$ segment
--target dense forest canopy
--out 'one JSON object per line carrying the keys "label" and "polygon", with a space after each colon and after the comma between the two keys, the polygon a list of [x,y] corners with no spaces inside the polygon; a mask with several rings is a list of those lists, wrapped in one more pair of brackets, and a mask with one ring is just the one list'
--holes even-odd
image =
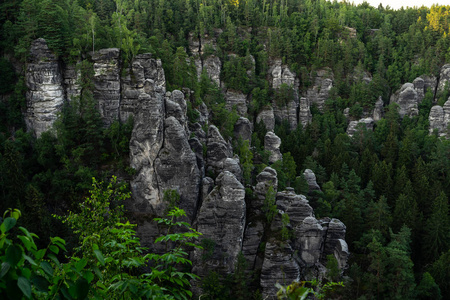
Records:
{"label": "dense forest canopy", "polygon": [[[200,104],[205,103],[211,112],[211,122],[219,127],[224,137],[231,140],[237,113],[226,109],[220,88],[204,74],[197,76],[192,45],[208,38],[216,40],[215,45],[200,45],[202,59],[214,55],[222,61],[220,80],[230,89],[244,93],[249,98],[248,117],[252,122],[264,108],[271,105],[285,106],[292,97],[292,87],[287,85],[274,89],[268,83],[268,64],[278,58],[297,75],[299,94],[305,94],[314,84],[314,78],[318,71],[329,68],[334,75],[333,87],[323,109],[311,108],[312,122],[292,130],[286,122],[276,122],[275,132],[281,139],[284,159],[272,165],[278,171],[279,189],[292,185],[298,193],[306,193],[304,180],[300,176],[306,168],[313,170],[322,189],[308,196],[317,216],[338,217],[347,227],[347,240],[352,254],[345,274],[349,279],[342,297],[349,299],[433,299],[448,298],[450,294],[450,221],[448,203],[450,192],[450,141],[429,132],[429,113],[434,104],[444,105],[450,94],[449,85],[438,93],[431,89],[425,94],[417,116],[401,118],[395,104],[389,104],[390,98],[403,84],[423,75],[439,77],[442,66],[450,62],[450,6],[437,6],[394,10],[380,6],[375,8],[365,3],[355,6],[348,2],[315,0],[5,0],[0,5],[0,211],[13,207],[20,208],[28,228],[43,237],[58,235],[70,236],[68,229],[52,216],[76,208],[89,189],[92,177],[105,178],[118,173],[128,181],[134,172],[128,165],[129,140],[133,126],[131,120],[127,123],[117,122],[105,129],[95,108],[89,53],[103,48],[120,47],[124,68],[140,53],[150,53],[161,60],[169,90],[187,88],[194,92],[187,111],[190,122],[195,122]],[[24,77],[31,41],[43,37],[62,64],[70,65],[79,62],[83,91],[76,105],[67,105],[55,125],[56,135],[45,133],[37,139],[27,132],[22,114],[26,108],[26,88]],[[255,176],[268,163],[263,144],[266,129],[256,121],[251,144],[234,140],[234,152],[240,155],[246,185],[251,186],[255,181]],[[372,131],[363,129],[351,136],[347,135],[348,118],[358,120],[374,107],[380,96],[387,111]],[[371,78],[368,83],[362,80],[365,75]],[[349,115],[343,113],[348,107]]]}

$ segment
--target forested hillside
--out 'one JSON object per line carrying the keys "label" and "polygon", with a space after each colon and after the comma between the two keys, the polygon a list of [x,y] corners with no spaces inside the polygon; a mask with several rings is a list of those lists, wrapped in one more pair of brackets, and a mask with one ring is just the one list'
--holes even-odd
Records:
{"label": "forested hillside", "polygon": [[[133,197],[126,205],[144,244],[149,247],[162,230],[150,224],[151,218],[163,215],[176,204],[186,211],[185,219],[206,236],[200,239],[204,251],[190,249],[194,272],[202,278],[194,286],[194,291],[212,299],[259,299],[275,289],[271,275],[281,265],[286,266],[287,278],[309,280],[318,276],[324,281],[344,281],[345,287],[337,290],[332,297],[343,299],[450,299],[450,222],[448,197],[450,193],[450,5],[394,10],[382,7],[318,0],[4,0],[0,6],[0,210],[20,208],[25,228],[40,235],[39,246],[45,247],[50,236],[65,236],[69,248],[76,246],[77,236],[55,216],[77,210],[91,187],[92,177],[107,181],[113,174],[128,185]],[[322,241],[312,250],[307,247],[302,235]],[[279,253],[284,258],[267,267],[268,256]]]}

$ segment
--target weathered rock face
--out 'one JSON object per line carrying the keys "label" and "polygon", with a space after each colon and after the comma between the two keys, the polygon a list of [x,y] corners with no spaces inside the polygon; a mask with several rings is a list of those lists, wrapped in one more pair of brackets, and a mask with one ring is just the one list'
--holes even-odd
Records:
{"label": "weathered rock face", "polygon": [[318,185],[316,181],[316,177],[313,171],[309,169],[305,169],[304,173],[303,174],[304,177],[307,182],[309,189],[309,193],[311,193],[315,191],[321,191],[321,189],[319,185]]}
{"label": "weathered rock face", "polygon": [[381,120],[384,116],[384,103],[381,97],[381,95],[376,102],[374,107],[373,114],[373,119],[375,122]]}
{"label": "weathered rock face", "polygon": [[295,130],[298,124],[298,112],[299,104],[298,97],[296,97],[290,101],[287,106],[281,107],[277,106],[279,105],[274,105],[273,110],[275,118],[276,119],[281,121],[285,120],[288,121],[291,130]]}
{"label": "weathered rock face", "polygon": [[444,121],[444,111],[442,106],[436,105],[431,108],[429,116],[429,128],[430,134],[434,132],[434,130],[437,130],[440,135],[443,131],[445,126]]}
{"label": "weathered rock face", "polygon": [[214,246],[210,257],[204,258],[205,251],[198,249],[194,250],[193,261],[194,271],[202,277],[206,276],[209,271],[213,270],[224,275],[234,272],[237,257],[242,248],[243,237],[246,217],[245,192],[244,186],[240,183],[232,173],[225,171],[220,173],[216,180],[216,185],[204,200],[197,216],[197,230],[203,233],[201,240],[208,239],[213,241]]}
{"label": "weathered rock face", "polygon": [[257,199],[254,199],[251,204],[252,211],[257,211],[256,214],[260,214],[261,208],[262,210],[264,200],[268,191],[270,187],[273,187],[275,193],[277,190],[278,182],[277,177],[277,173],[275,169],[268,167],[266,167],[262,172],[258,174],[256,179],[257,183],[255,187],[255,194],[257,195]]}
{"label": "weathered rock face", "polygon": [[431,91],[433,95],[435,95],[437,87],[437,79],[435,76],[431,75],[432,76],[426,75],[422,75],[421,77],[424,81],[424,87],[425,93],[429,90]]}
{"label": "weathered rock face", "polygon": [[425,93],[425,84],[424,80],[420,77],[418,77],[413,81],[414,89],[415,89],[417,93],[417,97],[418,103],[421,103],[424,97]]}
{"label": "weathered rock face", "polygon": [[359,128],[364,127],[368,130],[373,130],[374,122],[375,121],[371,118],[364,118],[357,121],[351,121],[347,129],[347,134],[351,137],[354,135]]}
{"label": "weathered rock face", "polygon": [[405,83],[399,90],[392,95],[390,101],[391,103],[396,102],[399,106],[399,115],[403,118],[404,116],[408,116],[412,117],[418,115],[418,96],[413,84],[411,83]]}
{"label": "weathered rock face", "polygon": [[180,201],[179,206],[186,211],[187,217],[191,222],[196,214],[200,188],[201,176],[197,163],[196,156],[190,147],[186,133],[183,127],[178,120],[173,117],[167,117],[164,122],[164,140],[163,147],[155,160],[155,169],[157,177],[158,187],[160,193],[169,190],[176,190],[180,195]]}
{"label": "weathered rock face", "polygon": [[259,113],[256,119],[256,123],[260,123],[261,121],[263,122],[265,126],[267,131],[273,131],[275,127],[275,118],[274,111],[272,107],[268,107],[270,108],[266,108]]}
{"label": "weathered rock face", "polygon": [[278,241],[273,240],[266,243],[264,260],[261,273],[261,278],[260,282],[262,289],[262,294],[264,299],[276,299],[276,293],[278,289],[274,284],[279,283],[285,285],[300,280],[300,268],[294,258],[294,251],[288,243],[281,243]]}
{"label": "weathered rock face", "polygon": [[314,79],[314,83],[312,87],[307,90],[306,97],[310,104],[317,104],[318,109],[322,111],[326,100],[328,98],[329,92],[333,85],[334,76],[332,71],[328,68],[324,68],[316,71],[316,75]]}
{"label": "weathered rock face", "polygon": [[242,170],[240,166],[240,161],[239,156],[236,155],[232,158],[226,158],[223,162],[223,171],[227,171],[235,175],[236,179],[242,183],[243,181],[243,175]]}
{"label": "weathered rock face", "polygon": [[134,179],[131,183],[131,189],[133,196],[132,211],[161,214],[165,208],[163,204],[159,189],[155,171],[155,161],[163,145],[164,123],[164,103],[163,96],[166,92],[160,88],[159,92],[153,92],[152,95],[148,94],[143,94],[139,96],[140,103],[138,111],[135,117],[135,121],[130,142],[130,165],[137,171]]}
{"label": "weathered rock face", "polygon": [[232,158],[232,150],[230,145],[224,140],[219,131],[214,125],[210,125],[208,130],[207,149],[207,166],[212,168],[212,170],[218,173],[222,171],[223,167],[223,161],[227,158]]}
{"label": "weathered rock face", "polygon": [[[339,266],[345,266],[349,255],[348,251],[348,247],[345,241],[345,237],[346,227],[340,220],[336,219],[331,219],[331,222],[327,220],[321,220],[321,225],[326,231],[325,241],[324,244],[324,248],[321,259],[322,262],[325,263],[327,255],[334,255],[338,261]],[[340,257],[343,260],[339,261]]]}
{"label": "weathered rock face", "polygon": [[[139,106],[139,96],[146,93],[146,89],[151,89],[152,86],[157,86],[165,88],[165,80],[164,71],[162,68],[161,61],[153,59],[151,54],[138,54],[133,60],[130,67],[127,71],[126,75],[121,78],[121,95],[119,109],[119,118],[121,122],[126,122],[128,118],[135,115]],[[97,94],[102,95],[102,89],[106,89],[107,93],[103,97],[107,98],[109,92],[113,93],[115,98],[117,95],[115,90],[108,90],[109,87],[115,87],[117,77],[114,76],[114,72],[119,70],[112,66],[118,63],[117,58],[111,60],[111,70],[100,65],[97,65],[99,75],[96,79],[96,87],[99,86],[101,90],[97,90]],[[110,76],[114,79],[110,83],[105,76],[111,72]],[[106,87],[102,86],[106,83]]]}
{"label": "weathered rock face", "polygon": [[429,131],[431,135],[436,129],[437,131],[439,136],[447,136],[448,132],[447,128],[450,124],[450,99],[445,102],[445,103],[443,107],[436,105],[432,107],[429,116],[429,122],[430,124]]}
{"label": "weathered rock face", "polygon": [[[276,204],[278,209],[283,212],[289,215],[290,224],[294,227],[302,224],[304,219],[308,217],[313,216],[313,210],[305,196],[295,194],[294,191],[287,190],[282,192],[278,192],[276,196]],[[281,223],[276,225],[277,221],[276,218],[271,226],[275,228],[278,226],[281,230]]]}
{"label": "weathered rock face", "polygon": [[308,99],[304,97],[301,97],[299,103],[299,107],[298,122],[302,124],[303,128],[312,121],[312,115],[310,109],[310,104]]}
{"label": "weathered rock face", "polygon": [[119,119],[120,103],[121,96],[120,89],[121,82],[120,79],[120,50],[117,48],[112,48],[108,49],[103,49],[93,53],[92,55],[92,59],[94,63],[94,83],[95,87],[94,92],[94,97],[98,102],[98,108],[104,124],[108,126],[114,122],[114,121]]}
{"label": "weathered rock face", "polygon": [[442,93],[445,89],[447,83],[447,86],[450,86],[450,64],[445,64],[447,65],[442,66],[441,71],[440,69],[439,82],[437,88],[437,94],[438,94]]}
{"label": "weathered rock face", "polygon": [[270,164],[271,163],[275,163],[277,161],[282,159],[282,155],[280,151],[281,139],[271,131],[268,131],[265,136],[264,141],[264,149],[271,152],[269,159]]}
{"label": "weathered rock face", "polygon": [[225,107],[230,111],[232,111],[235,106],[236,110],[236,111],[238,115],[242,116],[246,116],[247,112],[247,108],[246,97],[242,92],[231,90],[227,90],[226,94],[225,95]]}
{"label": "weathered rock face", "polygon": [[206,72],[211,80],[219,87],[221,86],[220,78],[221,66],[221,62],[219,58],[217,56],[211,55],[206,58],[203,62],[202,70],[206,70]]}
{"label": "weathered rock face", "polygon": [[79,97],[81,92],[81,87],[79,83],[81,73],[77,68],[79,64],[79,63],[74,64],[76,65],[68,65],[65,67],[63,77],[64,75],[64,86],[66,93],[67,100],[70,102],[72,100],[76,97]]}
{"label": "weathered rock face", "polygon": [[29,62],[28,60],[26,75],[26,84],[28,88],[27,95],[27,112],[25,118],[28,130],[31,131],[38,137],[45,131],[51,129],[54,122],[57,118],[57,114],[60,112],[64,102],[63,77],[57,58],[49,49],[44,39],[37,39],[31,43]]}
{"label": "weathered rock face", "polygon": [[300,257],[307,267],[310,267],[318,263],[322,253],[324,237],[324,229],[314,217],[310,216],[304,219],[301,225],[294,227],[294,236],[297,238],[295,244],[295,249],[299,250]]}
{"label": "weathered rock face", "polygon": [[234,128],[234,135],[236,139],[241,139],[244,141],[249,141],[249,145],[251,144],[251,140],[253,129],[253,128],[252,124],[247,118],[241,117],[236,121]]}
{"label": "weathered rock face", "polygon": [[270,66],[268,71],[272,78],[272,86],[274,89],[278,89],[283,84],[285,84],[292,87],[293,88],[298,88],[298,81],[296,78],[296,74],[289,69],[287,65],[283,65],[281,59],[277,59],[273,61],[273,62]]}

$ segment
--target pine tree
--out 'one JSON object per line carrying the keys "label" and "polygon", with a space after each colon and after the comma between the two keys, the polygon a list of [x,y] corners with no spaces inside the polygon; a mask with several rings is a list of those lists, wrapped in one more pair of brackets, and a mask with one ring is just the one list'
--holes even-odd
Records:
{"label": "pine tree", "polygon": [[448,199],[444,192],[440,192],[442,193],[434,200],[432,207],[432,212],[430,216],[426,222],[423,247],[429,261],[433,261],[439,257],[443,252],[448,250],[450,245],[450,229],[449,216]]}

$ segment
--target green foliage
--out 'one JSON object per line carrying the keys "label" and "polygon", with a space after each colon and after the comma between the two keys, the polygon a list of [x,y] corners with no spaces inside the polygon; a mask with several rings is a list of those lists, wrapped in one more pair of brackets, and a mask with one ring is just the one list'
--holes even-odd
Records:
{"label": "green foliage", "polygon": [[308,281],[294,282],[288,286],[284,287],[278,283],[275,286],[279,289],[277,293],[277,299],[284,300],[302,300],[307,299],[308,296],[313,295],[318,299],[326,299],[327,293],[335,289],[339,286],[344,287],[343,282],[328,282],[324,284],[316,280]]}
{"label": "green foliage", "polygon": [[[116,177],[104,189],[94,180],[91,196],[80,205],[80,213],[71,213],[64,219],[80,237],[80,243],[76,253],[69,257],[67,262],[60,262],[58,258],[59,253],[66,252],[66,241],[58,237],[50,238],[50,244],[45,248],[39,250],[35,243],[37,236],[22,227],[14,228],[21,214],[19,210],[7,210],[0,227],[0,261],[2,266],[0,280],[0,294],[4,298],[13,299],[25,297],[29,299],[33,298],[84,299],[88,297],[97,299],[106,298],[118,299],[122,298],[165,299],[188,299],[193,296],[189,290],[190,282],[198,277],[188,272],[180,271],[177,267],[191,264],[184,249],[186,247],[199,247],[191,242],[201,235],[184,222],[176,222],[175,219],[185,216],[184,211],[176,207],[167,214],[170,219],[162,218],[155,219],[159,224],[163,224],[167,229],[167,234],[156,239],[157,243],[170,243],[174,247],[163,254],[143,254],[144,250],[135,234],[134,225],[127,221],[123,224],[123,207],[119,205],[114,206],[112,202],[125,200],[129,195],[123,193],[123,187],[116,187]],[[142,273],[138,270],[148,265],[149,261],[153,262],[149,273]],[[185,227],[182,233],[172,233],[173,227]]]}
{"label": "green foliage", "polygon": [[167,204],[167,211],[171,211],[174,207],[178,206],[180,201],[180,195],[178,191],[173,189],[167,189],[169,190],[165,190],[163,195],[163,199]]}
{"label": "green foliage", "polygon": [[288,226],[290,223],[290,219],[288,214],[287,213],[283,213],[281,217],[282,228],[281,229],[281,239],[282,241],[286,241],[290,239],[291,234],[289,230]]}
{"label": "green foliage", "polygon": [[271,224],[271,223],[277,212],[276,199],[276,193],[273,187],[274,186],[270,186],[267,191],[265,196],[262,210],[264,213],[266,218],[267,224]]}

